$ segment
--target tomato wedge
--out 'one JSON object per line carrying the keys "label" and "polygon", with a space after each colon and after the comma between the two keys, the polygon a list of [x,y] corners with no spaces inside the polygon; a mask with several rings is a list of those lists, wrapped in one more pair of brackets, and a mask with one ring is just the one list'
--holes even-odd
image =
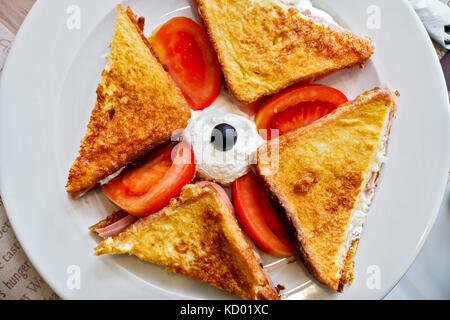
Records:
{"label": "tomato wedge", "polygon": [[195,175],[195,169],[194,156],[192,151],[186,143],[182,142],[178,144],[172,143],[164,147],[150,156],[145,163],[137,167],[123,172],[117,177],[107,184],[103,186],[103,191],[107,197],[125,211],[132,215],[139,217],[145,216],[155,212],[166,206],[172,198],[179,196],[182,187],[191,181]]}
{"label": "tomato wedge", "polygon": [[[333,111],[340,105],[348,101],[345,95],[338,90],[327,86],[315,84],[309,85],[299,85],[288,89],[270,98],[260,107],[255,119],[258,130],[267,129],[278,129],[280,135],[292,130],[309,124],[329,113]],[[270,135],[266,138],[270,140]]]}
{"label": "tomato wedge", "polygon": [[233,183],[232,192],[237,218],[245,232],[249,235],[259,248],[268,253],[275,256],[282,257],[291,256],[295,254],[295,250],[286,238],[287,238],[286,232],[271,204],[265,192],[262,182],[252,171],[247,174],[239,178]]}
{"label": "tomato wedge", "polygon": [[169,73],[179,87],[182,91],[186,99],[194,110],[201,110],[209,106],[215,99],[219,93],[222,79],[220,67],[217,56],[207,34],[201,26],[191,19],[184,17],[177,17],[170,20],[154,31],[149,40],[152,48],[158,57],[161,63],[167,67]]}

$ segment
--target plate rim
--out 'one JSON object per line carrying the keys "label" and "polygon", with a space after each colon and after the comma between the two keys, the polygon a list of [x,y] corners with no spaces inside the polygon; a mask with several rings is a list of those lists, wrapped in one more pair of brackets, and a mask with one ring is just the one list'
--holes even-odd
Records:
{"label": "plate rim", "polygon": [[[27,249],[28,243],[26,236],[22,234],[15,218],[13,217],[18,214],[14,212],[13,208],[9,206],[9,199],[7,194],[6,197],[2,197],[5,210],[12,225],[15,234],[26,254],[28,258],[32,263],[34,267],[56,293],[62,298],[68,298],[65,291],[60,289],[60,284],[55,284],[56,277],[47,276],[49,274],[42,269],[38,258],[34,253]],[[397,284],[403,277],[412,265],[420,252],[436,220],[444,195],[447,182],[446,175],[439,184],[440,199],[439,203],[434,204],[434,209],[430,217],[429,223],[426,228],[419,243],[414,252],[414,256],[412,260],[396,282],[382,296],[386,296]],[[17,47],[16,43],[24,41],[23,36],[25,30],[29,30],[34,20],[38,18],[36,13],[41,7],[45,7],[44,3],[39,1],[34,4],[15,37],[13,45],[10,51],[10,55],[14,54]],[[412,8],[406,0],[401,0],[409,10],[424,35],[428,36],[425,28]],[[0,93],[2,92],[3,84],[8,76],[10,69],[9,59],[7,59],[1,78],[0,87]],[[446,89],[444,76],[442,70],[440,73],[440,83],[445,88],[444,93],[447,101],[449,100],[448,93]],[[8,193],[5,190],[5,178],[0,175],[0,193],[3,195]],[[447,107],[447,132],[449,137],[450,133],[450,128],[449,124],[450,114],[450,107]],[[435,68],[441,68],[436,54],[433,64]],[[450,148],[448,145],[445,152],[446,159],[450,160]],[[430,39],[427,45],[429,49],[434,50]],[[5,112],[3,107],[0,103],[0,115]],[[4,147],[0,144],[0,151]],[[450,141],[447,137],[447,142]]]}

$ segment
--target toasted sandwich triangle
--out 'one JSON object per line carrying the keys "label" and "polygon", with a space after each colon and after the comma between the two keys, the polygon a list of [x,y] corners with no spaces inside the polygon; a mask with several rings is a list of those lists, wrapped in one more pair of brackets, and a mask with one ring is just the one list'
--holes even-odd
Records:
{"label": "toasted sandwich triangle", "polygon": [[351,32],[336,25],[328,26],[322,23],[323,21],[311,17],[308,12],[301,13],[293,7],[274,0],[195,0],[198,6],[199,15],[208,33],[218,55],[229,91],[239,101],[249,103],[253,102],[264,96],[272,95],[291,85],[316,80],[341,69],[361,64],[373,54],[374,46],[371,40]]}
{"label": "toasted sandwich triangle", "polygon": [[359,96],[354,100],[342,105],[332,113],[306,127],[292,131],[262,146],[259,151],[257,170],[264,181],[268,192],[282,219],[301,258],[313,276],[334,291],[342,291],[344,285],[351,282],[353,278],[353,259],[365,219],[376,187],[380,169],[385,159],[386,145],[396,105],[395,99],[398,93],[387,88],[375,88]]}
{"label": "toasted sandwich triangle", "polygon": [[265,274],[251,247],[247,242],[236,220],[213,187],[201,187],[197,185],[186,185],[178,199],[173,199],[167,207],[159,212],[146,217],[139,220],[116,236],[108,238],[98,245],[95,251],[95,255],[128,253],[136,256],[140,259],[166,267],[167,271],[181,274],[194,279],[206,282],[215,287],[246,299],[278,299],[278,295]]}
{"label": "toasted sandwich triangle", "polygon": [[190,109],[181,92],[151,52],[149,45],[140,28],[131,10],[124,11],[119,4],[114,36],[111,41],[111,49],[97,89],[97,99],[88,126],[85,136],[81,143],[79,153],[70,170],[66,190],[74,199],[93,187],[101,180],[114,173],[131,162],[139,158],[160,144],[170,139],[174,130],[185,127],[190,116]]}

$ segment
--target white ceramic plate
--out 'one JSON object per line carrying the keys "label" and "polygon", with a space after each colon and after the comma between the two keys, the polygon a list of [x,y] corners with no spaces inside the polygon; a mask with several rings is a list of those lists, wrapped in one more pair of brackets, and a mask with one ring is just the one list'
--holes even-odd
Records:
{"label": "white ceramic plate", "polygon": [[[95,92],[114,27],[117,1],[99,0],[53,0],[37,2],[19,32],[4,70],[0,90],[0,162],[1,192],[10,219],[20,241],[32,262],[53,289],[63,298],[139,299],[234,298],[228,294],[202,283],[166,272],[160,267],[126,256],[95,257],[92,250],[100,239],[86,229],[110,213],[114,207],[98,190],[77,201],[70,201],[64,189],[69,168],[75,157],[95,100]],[[394,123],[388,153],[390,160],[383,170],[381,181],[363,232],[356,258],[355,282],[341,294],[333,294],[309,276],[300,263],[287,264],[270,271],[275,283],[282,283],[288,289],[301,285],[301,289],[290,299],[339,298],[377,299],[383,297],[399,280],[411,264],[422,246],[435,219],[443,194],[449,163],[449,123],[448,98],[441,69],[431,43],[422,25],[405,1],[375,0],[315,1],[318,6],[327,10],[340,22],[353,30],[371,36],[376,41],[376,53],[363,70],[357,68],[337,73],[321,82],[340,88],[351,100],[359,93],[385,82],[399,90],[401,95],[397,118]],[[148,0],[124,1],[138,14],[147,17],[146,34],[170,18],[178,15],[195,16],[187,0],[152,1]],[[368,15],[380,9],[381,23],[379,30],[367,28]],[[80,9],[81,28],[72,30],[66,27],[67,18]],[[72,270],[79,270],[81,275],[81,289],[72,289],[67,283]],[[374,270],[380,274],[379,287],[374,287],[370,277]]]}

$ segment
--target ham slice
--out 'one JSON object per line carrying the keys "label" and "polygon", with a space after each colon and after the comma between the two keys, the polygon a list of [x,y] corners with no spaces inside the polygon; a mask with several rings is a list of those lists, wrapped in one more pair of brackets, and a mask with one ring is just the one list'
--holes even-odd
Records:
{"label": "ham slice", "polygon": [[99,236],[105,239],[109,237],[114,236],[118,234],[126,228],[135,222],[138,218],[134,216],[130,215],[127,215],[119,220],[105,227],[96,229],[95,231],[99,234]]}
{"label": "ham slice", "polygon": [[374,189],[376,188],[379,175],[379,174],[378,170],[377,172],[373,172],[370,178],[367,183],[365,191],[367,197],[368,196],[369,196]]}
{"label": "ham slice", "polygon": [[196,183],[198,185],[202,187],[207,186],[207,185],[211,186],[218,192],[222,199],[230,210],[232,211],[233,215],[235,215],[234,207],[231,201],[226,192],[221,186],[216,183],[208,181],[204,180],[206,181],[200,181]]}

